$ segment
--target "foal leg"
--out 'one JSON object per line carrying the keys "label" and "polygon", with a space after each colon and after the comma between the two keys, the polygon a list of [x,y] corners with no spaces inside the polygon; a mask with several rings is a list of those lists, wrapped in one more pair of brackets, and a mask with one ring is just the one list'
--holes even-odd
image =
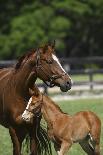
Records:
{"label": "foal leg", "polygon": [[60,151],[61,143],[60,145],[58,141],[58,143],[54,141],[53,140],[55,151],[58,152]]}
{"label": "foal leg", "polygon": [[95,144],[95,147],[93,149],[91,146],[89,143],[90,142],[81,142],[79,143],[84,151],[89,155],[100,155],[100,148],[99,144]]}
{"label": "foal leg", "polygon": [[57,151],[57,154],[60,155],[64,155],[68,150],[70,148],[72,144],[67,142],[68,141],[63,141],[61,144],[60,150]]}
{"label": "foal leg", "polygon": [[79,142],[80,145],[85,152],[89,155],[96,155],[94,153],[94,149],[92,148],[88,142],[88,141],[83,140],[82,142]]}
{"label": "foal leg", "polygon": [[94,155],[100,155],[100,144],[96,144],[95,148]]}
{"label": "foal leg", "polygon": [[100,132],[101,131],[97,130],[97,133],[93,133],[93,132],[92,130],[92,134],[94,145],[94,155],[100,155]]}
{"label": "foal leg", "polygon": [[92,155],[100,155],[100,138],[97,138],[94,140],[90,142],[93,143],[94,149],[94,154]]}
{"label": "foal leg", "polygon": [[100,155],[100,140],[99,136],[95,137],[92,135],[91,137],[91,134],[88,138],[88,135],[84,140],[79,143],[85,152],[89,155]]}
{"label": "foal leg", "polygon": [[24,139],[26,134],[23,133],[23,134],[20,133],[22,132],[12,127],[9,127],[9,131],[13,145],[13,155],[21,155],[21,149],[22,143]]}

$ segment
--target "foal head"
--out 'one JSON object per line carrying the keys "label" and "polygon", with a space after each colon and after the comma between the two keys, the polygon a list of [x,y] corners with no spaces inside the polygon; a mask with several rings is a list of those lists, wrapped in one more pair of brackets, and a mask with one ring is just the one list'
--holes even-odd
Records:
{"label": "foal head", "polygon": [[29,92],[31,96],[31,98],[30,98],[26,108],[22,115],[22,118],[27,122],[31,122],[33,117],[36,116],[36,117],[40,116],[41,112],[42,103],[43,101],[43,95],[42,95],[37,87],[36,86],[33,90],[29,88]]}

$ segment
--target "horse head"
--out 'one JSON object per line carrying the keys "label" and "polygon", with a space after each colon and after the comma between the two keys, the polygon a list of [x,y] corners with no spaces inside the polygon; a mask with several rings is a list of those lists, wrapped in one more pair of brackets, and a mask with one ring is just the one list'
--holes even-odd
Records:
{"label": "horse head", "polygon": [[[72,83],[72,81],[70,77],[65,71],[62,67],[55,53],[55,46],[54,42],[53,44],[48,43],[50,44],[43,45],[45,46],[40,47],[36,50],[34,50],[28,53],[19,59],[18,63],[16,65],[16,70],[21,69],[19,68],[24,68],[24,66],[29,66],[29,71],[33,71],[32,72],[36,79],[38,76],[47,86],[51,87],[56,86],[60,87],[61,91],[63,91],[65,92],[71,89]],[[27,70],[28,69],[24,69],[25,73]],[[30,75],[32,75],[31,73]]]}
{"label": "horse head", "polygon": [[55,44],[47,44],[44,46],[39,48],[36,53],[37,53],[36,59],[37,75],[40,79],[44,81],[44,84],[45,82],[47,86],[51,87],[56,86],[60,87],[61,91],[64,91],[65,92],[71,89],[72,83],[72,81],[70,77],[65,71],[62,67],[55,53]]}

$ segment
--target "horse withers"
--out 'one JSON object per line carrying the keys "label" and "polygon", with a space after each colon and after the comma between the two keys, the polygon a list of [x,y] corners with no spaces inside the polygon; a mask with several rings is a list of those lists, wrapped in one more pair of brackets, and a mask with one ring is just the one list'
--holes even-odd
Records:
{"label": "horse withers", "polygon": [[33,95],[30,99],[25,111],[24,112],[22,116],[22,118],[26,121],[30,121],[34,114],[34,116],[39,114],[40,113],[42,114],[47,124],[48,135],[50,138],[54,143],[55,150],[57,151],[58,155],[64,155],[67,151],[71,147],[73,143],[79,143],[83,150],[89,155],[100,155],[100,140],[101,126],[101,122],[97,115],[94,113],[90,111],[83,111],[79,112],[72,116],[65,113],[60,109],[58,105],[53,102],[50,98],[44,95],[42,95],[38,90],[38,94],[34,95],[33,90],[30,90],[31,94]]}

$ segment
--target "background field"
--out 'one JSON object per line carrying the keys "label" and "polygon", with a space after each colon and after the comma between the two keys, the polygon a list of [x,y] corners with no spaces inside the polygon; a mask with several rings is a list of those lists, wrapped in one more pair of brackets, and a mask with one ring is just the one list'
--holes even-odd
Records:
{"label": "background field", "polygon": [[[73,114],[78,111],[84,110],[88,110],[88,109],[96,113],[100,118],[102,122],[102,126],[101,143],[101,154],[103,154],[103,137],[102,139],[103,135],[103,99],[86,99],[84,100],[79,100],[61,101],[58,103],[63,110],[64,111],[70,114]],[[12,146],[10,138],[8,134],[8,130],[0,126],[0,155],[2,154],[3,155],[11,155],[12,153]],[[85,154],[82,150],[78,144],[74,144],[70,150],[70,155],[77,155],[77,154],[81,155],[85,155]],[[53,155],[56,155],[55,151],[53,149]]]}

